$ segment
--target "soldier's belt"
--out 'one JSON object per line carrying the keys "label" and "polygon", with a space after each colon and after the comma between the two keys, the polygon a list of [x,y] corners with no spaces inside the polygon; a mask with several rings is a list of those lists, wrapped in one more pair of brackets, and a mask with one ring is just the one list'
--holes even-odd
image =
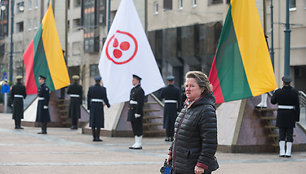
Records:
{"label": "soldier's belt", "polygon": [[295,106],[285,105],[278,105],[278,109],[295,109]]}
{"label": "soldier's belt", "polygon": [[38,100],[45,100],[45,98],[43,97],[38,97]]}
{"label": "soldier's belt", "polygon": [[132,104],[138,104],[138,102],[133,100],[130,100],[129,103]]}
{"label": "soldier's belt", "polygon": [[165,103],[177,103],[177,101],[175,100],[165,100]]}
{"label": "soldier's belt", "polygon": [[70,94],[70,97],[80,97],[80,95],[74,94]]}
{"label": "soldier's belt", "polygon": [[98,102],[103,103],[105,102],[101,99],[91,99],[91,102]]}
{"label": "soldier's belt", "polygon": [[15,94],[14,97],[19,98],[25,98],[21,95],[19,95]]}

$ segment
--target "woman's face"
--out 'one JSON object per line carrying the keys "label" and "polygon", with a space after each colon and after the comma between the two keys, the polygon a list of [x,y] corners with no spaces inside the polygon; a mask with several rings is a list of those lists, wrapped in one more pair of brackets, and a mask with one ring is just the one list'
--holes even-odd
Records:
{"label": "woman's face", "polygon": [[185,93],[188,100],[188,101],[192,101],[201,96],[201,95],[204,90],[205,89],[200,88],[196,81],[196,79],[192,78],[188,78],[186,79],[185,88]]}

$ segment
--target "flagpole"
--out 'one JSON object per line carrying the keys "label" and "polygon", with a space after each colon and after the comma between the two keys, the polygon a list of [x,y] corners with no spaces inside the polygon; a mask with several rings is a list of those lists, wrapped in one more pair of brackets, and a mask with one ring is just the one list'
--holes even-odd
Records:
{"label": "flagpole", "polygon": [[110,29],[110,25],[111,21],[110,23],[111,18],[110,20],[111,10],[111,0],[108,0],[108,31],[107,29],[108,33]]}
{"label": "flagpole", "polygon": [[284,31],[285,33],[285,44],[284,57],[285,55],[284,60],[284,75],[288,75],[289,77],[290,73],[290,31],[291,33],[289,21],[290,16],[289,11],[289,0],[286,0],[286,23],[285,25],[286,27]]}
{"label": "flagpole", "polygon": [[13,40],[14,24],[14,0],[11,0],[11,41],[10,46],[9,67],[10,67],[9,70],[9,81],[12,82],[13,72],[13,49],[14,49],[13,47],[14,43],[13,45]]}
{"label": "flagpole", "polygon": [[272,63],[273,69],[274,67],[274,38],[273,29],[274,31],[273,22],[274,24],[273,17],[273,0],[271,0],[270,8],[271,12],[271,17],[270,15],[271,19],[271,42],[270,55]]}

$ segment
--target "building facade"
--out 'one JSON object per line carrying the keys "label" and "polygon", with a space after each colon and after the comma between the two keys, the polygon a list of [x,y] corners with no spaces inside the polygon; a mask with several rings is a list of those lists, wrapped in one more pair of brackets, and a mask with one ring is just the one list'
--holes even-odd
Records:
{"label": "building facade", "polygon": [[[290,4],[289,8],[291,36],[290,43],[290,75],[293,79],[293,85],[299,90],[306,91],[306,52],[306,41],[305,37],[306,31],[306,0],[289,0]],[[273,21],[274,51],[274,66],[275,74],[278,86],[281,87],[282,83],[281,79],[284,74],[284,57],[285,35],[284,33],[286,20],[286,1],[269,0],[265,2],[266,12],[266,31],[268,38],[268,42],[271,48],[271,11],[271,2],[273,2],[272,6],[273,8]]]}

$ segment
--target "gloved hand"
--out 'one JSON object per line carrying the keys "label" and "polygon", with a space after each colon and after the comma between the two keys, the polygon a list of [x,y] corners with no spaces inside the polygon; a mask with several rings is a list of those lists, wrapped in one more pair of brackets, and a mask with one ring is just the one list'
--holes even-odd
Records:
{"label": "gloved hand", "polygon": [[135,118],[139,118],[141,115],[136,113],[135,114]]}
{"label": "gloved hand", "polygon": [[43,106],[44,109],[48,109],[48,106]]}

